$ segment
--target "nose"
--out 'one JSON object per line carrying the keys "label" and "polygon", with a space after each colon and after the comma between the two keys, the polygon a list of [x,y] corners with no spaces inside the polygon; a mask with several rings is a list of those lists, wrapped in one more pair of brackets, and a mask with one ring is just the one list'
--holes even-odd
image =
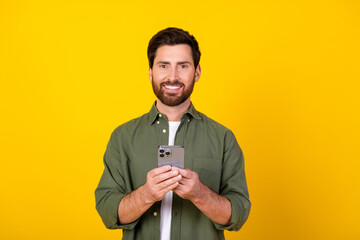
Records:
{"label": "nose", "polygon": [[172,67],[169,74],[169,81],[174,81],[179,79],[179,75],[178,68],[176,67]]}

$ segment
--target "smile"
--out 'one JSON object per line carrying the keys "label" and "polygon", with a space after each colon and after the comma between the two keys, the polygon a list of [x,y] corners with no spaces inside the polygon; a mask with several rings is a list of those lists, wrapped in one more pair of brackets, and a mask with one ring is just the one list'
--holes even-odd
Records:
{"label": "smile", "polygon": [[181,88],[181,86],[175,86],[165,85],[163,86],[167,89],[174,90],[176,90]]}

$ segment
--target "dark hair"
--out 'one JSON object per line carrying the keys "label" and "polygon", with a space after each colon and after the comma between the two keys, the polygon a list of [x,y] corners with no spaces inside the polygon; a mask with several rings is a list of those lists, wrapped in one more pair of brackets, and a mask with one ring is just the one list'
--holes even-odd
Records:
{"label": "dark hair", "polygon": [[169,45],[186,44],[190,46],[192,51],[192,57],[194,62],[194,66],[197,67],[199,63],[201,54],[199,48],[198,43],[194,36],[190,35],[189,32],[182,30],[184,29],[170,27],[160,31],[152,37],[149,43],[148,47],[147,52],[149,63],[150,68],[152,68],[156,54],[158,48],[164,45]]}

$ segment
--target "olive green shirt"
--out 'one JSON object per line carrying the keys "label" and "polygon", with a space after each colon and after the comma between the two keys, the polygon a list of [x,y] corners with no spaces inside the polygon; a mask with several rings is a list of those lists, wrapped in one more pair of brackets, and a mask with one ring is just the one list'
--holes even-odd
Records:
{"label": "olive green shirt", "polygon": [[[174,193],[173,197],[171,231],[171,240],[191,240],[196,239],[203,240],[224,239],[223,230],[239,230],[246,221],[250,211],[250,203],[244,169],[244,157],[233,133],[228,129],[199,112],[191,105],[188,111],[182,116],[180,125],[175,135],[175,145],[185,146],[185,167],[198,173],[200,181],[215,192],[229,199],[231,203],[232,210],[231,223],[226,226],[220,225],[212,221],[197,208],[191,201],[183,199]],[[128,240],[140,239],[145,240],[160,240],[160,212],[161,202],[156,202],[136,221],[129,224],[121,225],[118,220],[118,207],[122,198],[145,183],[149,171],[157,167],[157,150],[159,145],[167,145],[169,129],[167,118],[156,109],[156,102],[149,112],[120,126],[113,131],[104,156],[105,169],[95,192],[96,202],[96,208],[107,228],[114,229],[123,228],[123,239]]]}

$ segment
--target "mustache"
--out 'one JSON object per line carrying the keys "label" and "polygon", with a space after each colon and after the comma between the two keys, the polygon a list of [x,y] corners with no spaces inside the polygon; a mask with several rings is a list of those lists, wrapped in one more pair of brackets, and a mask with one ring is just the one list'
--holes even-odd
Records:
{"label": "mustache", "polygon": [[169,81],[163,82],[160,84],[161,87],[165,85],[176,86],[185,86],[183,83],[177,80],[173,81]]}

